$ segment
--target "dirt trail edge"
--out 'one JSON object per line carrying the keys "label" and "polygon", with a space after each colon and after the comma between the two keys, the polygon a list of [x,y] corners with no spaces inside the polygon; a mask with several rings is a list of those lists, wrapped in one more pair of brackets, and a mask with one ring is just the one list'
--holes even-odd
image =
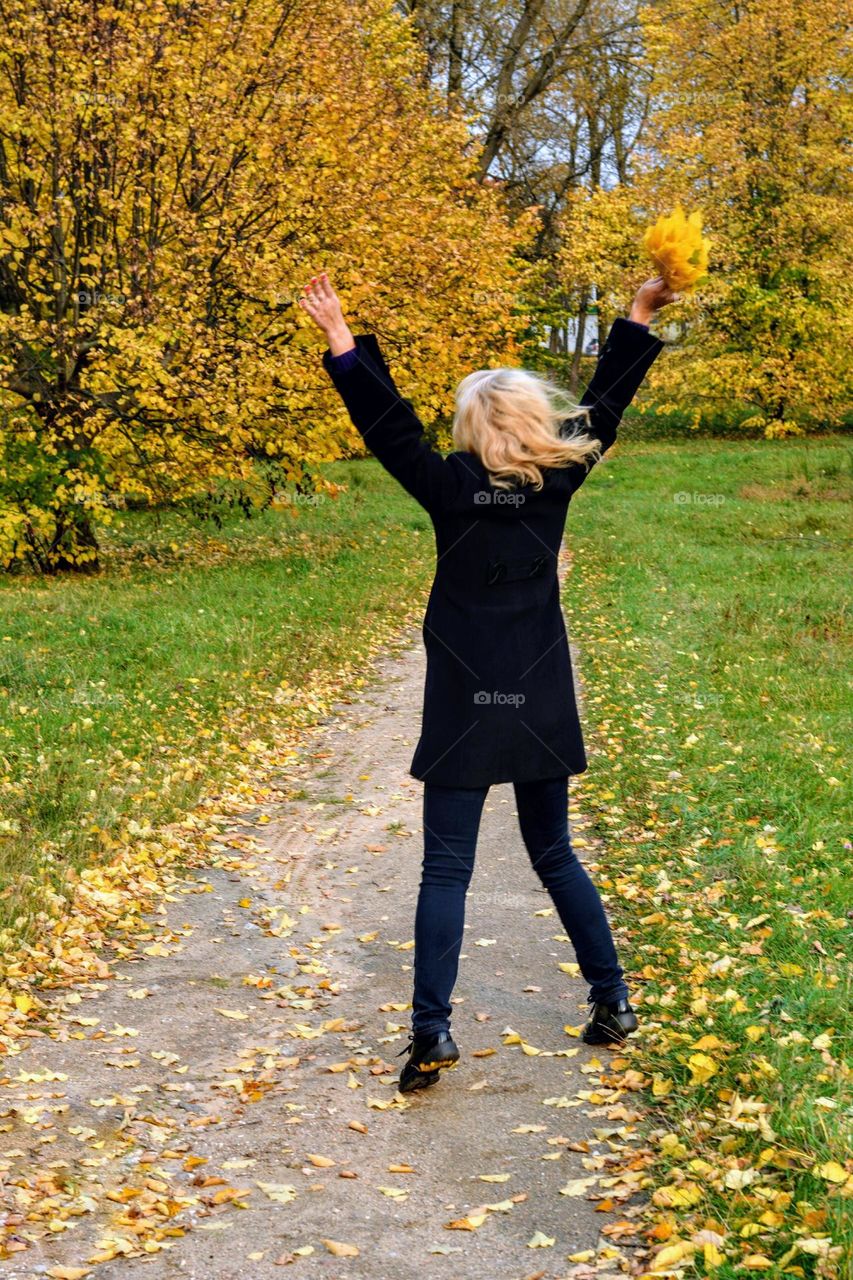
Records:
{"label": "dirt trail edge", "polygon": [[[415,634],[380,660],[358,705],[341,705],[309,738],[286,780],[286,799],[222,835],[223,866],[194,873],[172,893],[155,952],[117,965],[114,977],[66,1003],[67,1040],[38,1039],[10,1065],[12,1082],[0,1092],[0,1193],[16,1218],[21,1250],[0,1263],[0,1277],[200,1278],[345,1277],[397,1280],[410,1273],[449,1280],[549,1280],[617,1267],[595,1255],[604,1218],[584,1194],[608,1149],[602,1098],[577,1097],[597,1084],[596,1054],[563,1030],[584,1018],[585,987],[557,966],[575,958],[528,860],[518,830],[511,786],[495,786],[486,800],[453,1020],[463,1059],[432,1091],[403,1100],[394,1087],[408,1028],[414,907],[420,874],[422,786],[406,773],[419,723],[424,651]],[[572,810],[572,836],[583,836],[583,819]],[[505,1043],[510,1027],[525,1043]]]}

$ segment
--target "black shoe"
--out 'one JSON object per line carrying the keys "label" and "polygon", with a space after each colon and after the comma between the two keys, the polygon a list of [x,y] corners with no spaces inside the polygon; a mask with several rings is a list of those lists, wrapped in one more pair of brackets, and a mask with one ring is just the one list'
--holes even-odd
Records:
{"label": "black shoe", "polygon": [[459,1051],[448,1030],[417,1036],[411,1036],[408,1045],[397,1056],[408,1051],[410,1055],[400,1074],[399,1083],[399,1092],[404,1093],[430,1087],[438,1082],[441,1069],[455,1066],[459,1058]]}
{"label": "black shoe", "polygon": [[623,1043],[630,1033],[638,1028],[638,1020],[628,1000],[623,999],[617,1002],[609,1004],[597,1003],[592,1006],[592,1013],[583,1030],[582,1038],[585,1043],[590,1044]]}

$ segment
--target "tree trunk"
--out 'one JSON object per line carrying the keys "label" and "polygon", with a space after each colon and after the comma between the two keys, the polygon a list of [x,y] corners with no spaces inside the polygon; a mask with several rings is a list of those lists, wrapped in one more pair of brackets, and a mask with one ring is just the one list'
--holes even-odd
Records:
{"label": "tree trunk", "polygon": [[586,328],[587,310],[590,298],[590,292],[588,287],[583,289],[577,315],[577,333],[574,351],[570,368],[570,375],[569,386],[573,395],[577,394],[580,376],[581,359],[583,352]]}
{"label": "tree trunk", "polygon": [[448,56],[448,86],[447,90],[448,98],[452,100],[458,100],[461,94],[463,86],[463,61],[465,18],[465,6],[463,0],[454,0],[451,9],[450,30]]}
{"label": "tree trunk", "polygon": [[[84,510],[74,510],[61,513],[58,519],[57,530],[52,543],[49,556],[49,567],[45,570],[48,574],[64,572],[92,575],[101,571],[98,555],[99,547],[94,525],[88,512]],[[81,551],[91,553],[91,557],[81,561],[78,557]]]}

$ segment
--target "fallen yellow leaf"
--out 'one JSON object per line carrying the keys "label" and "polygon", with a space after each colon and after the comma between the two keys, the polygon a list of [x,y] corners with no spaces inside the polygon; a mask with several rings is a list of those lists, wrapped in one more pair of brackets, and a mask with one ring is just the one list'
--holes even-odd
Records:
{"label": "fallen yellow leaf", "polygon": [[457,1219],[445,1224],[445,1228],[451,1230],[461,1230],[472,1231],[478,1228],[485,1222],[488,1215],[486,1212],[474,1212],[462,1218]]}
{"label": "fallen yellow leaf", "polygon": [[691,1084],[701,1084],[706,1082],[717,1072],[717,1063],[712,1059],[702,1052],[691,1055],[688,1062],[692,1077]]}
{"label": "fallen yellow leaf", "polygon": [[322,1239],[321,1242],[331,1254],[337,1257],[355,1257],[359,1255],[359,1251],[358,1247],[352,1244],[342,1242],[338,1242],[330,1239]]}
{"label": "fallen yellow leaf", "polygon": [[572,1197],[576,1197],[583,1196],[599,1179],[595,1176],[572,1180],[564,1187],[560,1189],[560,1194]]}
{"label": "fallen yellow leaf", "polygon": [[655,1257],[652,1266],[652,1271],[656,1273],[669,1270],[693,1256],[695,1249],[692,1243],[685,1241],[678,1241],[664,1247]]}
{"label": "fallen yellow leaf", "polygon": [[527,1243],[527,1248],[542,1248],[553,1247],[556,1242],[555,1238],[547,1236],[540,1231],[536,1231],[531,1239]]}
{"label": "fallen yellow leaf", "polygon": [[710,1270],[719,1266],[724,1262],[724,1256],[716,1246],[716,1245],[709,1241],[704,1243],[703,1248],[703,1258],[706,1270]]}
{"label": "fallen yellow leaf", "polygon": [[824,1179],[835,1184],[839,1184],[844,1183],[847,1179],[847,1171],[837,1162],[831,1161],[820,1165],[818,1171],[820,1176]]}
{"label": "fallen yellow leaf", "polygon": [[277,1203],[286,1204],[292,1202],[296,1197],[296,1188],[289,1184],[261,1181],[256,1179],[256,1184],[267,1196],[271,1200]]}

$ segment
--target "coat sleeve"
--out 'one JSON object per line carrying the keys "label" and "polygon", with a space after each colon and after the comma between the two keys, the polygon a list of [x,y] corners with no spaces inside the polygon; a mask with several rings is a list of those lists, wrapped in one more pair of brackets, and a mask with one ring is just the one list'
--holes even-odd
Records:
{"label": "coat sleeve", "polygon": [[373,454],[387,471],[429,512],[452,503],[460,486],[457,468],[428,445],[423,435],[423,427],[410,401],[402,397],[396,387],[374,334],[356,336],[357,359],[343,370],[336,366],[328,349],[323,356],[323,364],[340,395],[354,425]]}
{"label": "coat sleeve", "polygon": [[[602,453],[615,442],[618,427],[625,410],[633,400],[649,369],[665,346],[663,341],[643,327],[618,316],[614,321],[599,357],[592,379],[579,403],[589,409],[589,425],[586,431],[601,441]],[[580,486],[593,465],[578,464],[570,469],[573,490]],[[565,428],[584,432],[583,420],[569,420]]]}

